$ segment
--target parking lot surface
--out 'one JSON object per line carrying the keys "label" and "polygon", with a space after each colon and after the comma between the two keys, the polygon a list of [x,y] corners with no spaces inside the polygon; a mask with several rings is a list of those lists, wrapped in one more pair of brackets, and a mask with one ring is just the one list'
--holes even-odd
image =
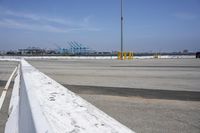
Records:
{"label": "parking lot surface", "polygon": [[[0,97],[1,95],[3,90],[6,84],[6,83],[10,76],[13,70],[14,70],[17,65],[17,63],[16,62],[0,61]],[[13,81],[12,81],[7,91],[7,93],[1,109],[0,112],[0,133],[3,133],[4,132],[5,124],[7,120],[8,116],[8,109],[10,101],[10,99],[12,91],[13,85]]]}
{"label": "parking lot surface", "polygon": [[65,86],[108,114],[135,131],[144,133],[147,132],[152,132],[156,133],[165,132],[175,133],[180,132],[186,133],[191,132],[196,133],[200,133],[200,104],[199,100],[200,84],[199,80],[200,78],[200,60],[194,59],[138,59],[131,61],[107,60],[69,60],[65,59],[49,60],[40,60],[28,60],[31,64],[49,76]]}

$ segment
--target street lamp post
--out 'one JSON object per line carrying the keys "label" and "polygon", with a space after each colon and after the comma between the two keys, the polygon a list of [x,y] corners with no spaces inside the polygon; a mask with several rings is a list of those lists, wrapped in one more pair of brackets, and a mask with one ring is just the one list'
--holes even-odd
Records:
{"label": "street lamp post", "polygon": [[121,60],[123,60],[123,0],[121,0]]}

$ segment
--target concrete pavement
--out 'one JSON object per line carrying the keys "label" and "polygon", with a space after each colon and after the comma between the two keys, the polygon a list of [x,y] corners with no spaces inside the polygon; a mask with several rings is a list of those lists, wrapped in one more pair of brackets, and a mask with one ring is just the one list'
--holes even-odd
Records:
{"label": "concrete pavement", "polygon": [[[0,61],[0,97],[1,95],[3,90],[10,75],[17,65],[17,63],[16,62]],[[4,131],[5,126],[8,116],[8,109],[10,101],[11,93],[12,93],[13,81],[12,81],[7,91],[7,92],[4,102],[0,111],[0,133],[3,133]]]}
{"label": "concrete pavement", "polygon": [[[191,132],[196,133],[200,133],[200,122],[199,124],[200,116],[200,104],[198,95],[200,91],[200,81],[199,83],[200,75],[200,60],[194,59],[149,59],[128,61],[108,60],[62,60],[29,60],[30,63],[49,76],[67,87],[81,96],[85,99],[93,104],[119,121],[135,131],[143,133],[150,132],[154,133],[167,132],[173,133],[180,132],[186,133]],[[163,93],[154,95],[155,97],[147,97],[139,95],[140,96],[135,95],[135,90],[138,89],[149,90],[144,92],[149,94],[145,96],[151,95],[152,90],[165,91],[171,93]],[[178,92],[183,92],[191,97],[190,101]],[[132,93],[123,94],[123,90]],[[197,97],[192,100],[193,96]],[[170,98],[172,96],[175,98]],[[141,90],[139,90],[141,94]]]}
{"label": "concrete pavement", "polygon": [[200,75],[200,60],[196,59],[145,59],[137,60],[130,61],[123,61],[123,63],[118,60],[49,60],[31,61],[31,63],[51,77],[63,84],[75,85],[98,86],[114,87],[133,88],[149,89],[168,90],[193,91],[200,91],[200,81],[199,83]]}

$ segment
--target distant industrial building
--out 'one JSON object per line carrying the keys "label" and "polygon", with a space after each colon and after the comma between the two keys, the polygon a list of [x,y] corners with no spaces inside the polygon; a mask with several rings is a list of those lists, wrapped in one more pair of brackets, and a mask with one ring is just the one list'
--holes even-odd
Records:
{"label": "distant industrial building", "polygon": [[19,49],[18,52],[19,55],[42,55],[46,54],[46,51],[43,49],[36,47],[28,47],[30,48],[23,49]]}

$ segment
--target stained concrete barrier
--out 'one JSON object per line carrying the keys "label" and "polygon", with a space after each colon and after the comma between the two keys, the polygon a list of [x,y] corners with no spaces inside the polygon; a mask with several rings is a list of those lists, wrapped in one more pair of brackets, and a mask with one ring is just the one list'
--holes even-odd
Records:
{"label": "stained concrete barrier", "polygon": [[58,133],[108,133],[131,133],[135,132],[131,130],[103,112],[74,93],[39,71],[25,61],[25,60],[21,60],[21,67],[16,78],[11,102],[9,110],[10,115],[6,125],[5,132],[8,133]]}

